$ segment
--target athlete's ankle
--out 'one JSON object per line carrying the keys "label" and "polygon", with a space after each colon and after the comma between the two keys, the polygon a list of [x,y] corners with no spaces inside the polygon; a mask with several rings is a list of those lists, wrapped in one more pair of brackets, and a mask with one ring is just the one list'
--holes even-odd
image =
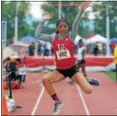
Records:
{"label": "athlete's ankle", "polygon": [[60,101],[56,93],[51,96],[54,101],[56,102],[60,102]]}
{"label": "athlete's ankle", "polygon": [[55,104],[62,102],[59,100],[55,100]]}

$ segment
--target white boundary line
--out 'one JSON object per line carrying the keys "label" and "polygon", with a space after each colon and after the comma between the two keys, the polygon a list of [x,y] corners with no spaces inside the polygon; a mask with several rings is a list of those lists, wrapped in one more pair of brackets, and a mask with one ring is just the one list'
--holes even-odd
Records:
{"label": "white boundary line", "polygon": [[35,105],[31,114],[32,115],[34,116],[40,102],[45,89],[44,90],[44,86],[41,90],[41,93],[39,95]]}
{"label": "white boundary line", "polygon": [[82,94],[81,90],[77,84],[76,85],[77,89],[79,93],[82,103],[83,104],[86,115],[90,115],[88,108],[88,107]]}

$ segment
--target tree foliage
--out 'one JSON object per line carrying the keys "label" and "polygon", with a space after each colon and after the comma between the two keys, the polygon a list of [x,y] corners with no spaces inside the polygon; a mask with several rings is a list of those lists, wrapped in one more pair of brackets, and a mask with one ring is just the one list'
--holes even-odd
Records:
{"label": "tree foliage", "polygon": [[[88,19],[89,13],[88,11],[85,11],[80,22],[78,33],[80,35],[83,37],[86,37],[91,34],[101,34],[101,35],[106,37],[106,2],[100,2],[100,5],[99,2],[95,2],[95,3],[92,8],[93,12],[95,15],[95,19],[92,20]],[[22,1],[24,2],[19,1],[18,20],[19,29],[18,30],[19,34],[19,38],[27,34],[34,34],[35,29],[38,24],[38,22],[32,20],[33,18],[30,14],[29,10],[30,6],[30,2],[28,2]],[[2,20],[8,21],[7,22],[7,36],[8,38],[12,38],[14,35],[15,20],[16,10],[16,2],[3,2],[2,0],[2,11],[1,9]],[[51,19],[45,24],[44,33],[48,33],[51,34],[54,32],[56,32],[56,23],[58,19],[58,3],[57,1],[54,1],[50,2],[44,2],[41,7],[44,11],[48,12],[52,15],[52,19]],[[72,24],[79,10],[79,4],[80,6],[81,2],[75,2],[68,0],[70,1],[62,1],[62,4],[64,4],[64,6],[62,6],[62,17],[67,18],[70,24],[71,27],[72,25]],[[114,37],[115,35],[117,38],[117,12],[116,14],[117,8],[117,2],[109,2],[110,29],[110,38]],[[93,30],[89,29],[91,28],[91,23],[93,26]],[[77,3],[77,6],[72,6],[73,4],[76,5]],[[65,6],[67,5],[72,5],[70,6]],[[29,20],[30,22],[30,23],[28,22]]]}
{"label": "tree foliage", "polygon": [[[58,15],[59,9],[57,5],[58,4],[60,3],[57,2],[48,2],[44,3],[41,7],[45,12],[49,12],[52,16],[52,19],[50,19],[46,26],[45,25],[44,32],[48,33],[47,32],[51,34],[52,33],[56,31],[56,23],[58,20]],[[80,2],[75,2],[69,1],[71,2],[64,2],[66,1],[62,2],[62,6],[63,5],[61,9],[62,11],[62,13],[61,18],[65,18],[69,21],[70,25],[70,27],[71,27],[74,20],[79,10],[79,8],[78,10],[80,4],[82,3]],[[83,34],[88,32],[87,30],[89,29],[84,28],[82,24],[82,23],[85,19],[86,18],[82,19],[80,23],[79,28],[80,31],[78,33],[81,35],[85,35]],[[54,26],[54,28],[48,28],[50,24],[53,24]],[[77,4],[78,5],[74,7],[73,4]]]}
{"label": "tree foliage", "polygon": [[[93,11],[96,15],[95,14],[95,19],[91,19],[93,20],[88,19],[89,12],[85,11],[83,16],[80,22],[79,29],[78,33],[83,37],[86,37],[91,34],[101,34],[101,35],[106,37],[106,2],[100,2],[100,5],[99,2],[94,2],[97,3],[93,5],[92,9]],[[109,6],[110,22],[110,38],[111,38],[117,35],[117,12],[116,14],[117,8],[117,2],[109,2]],[[47,33],[49,29],[50,34],[51,33],[56,29],[52,29],[50,32],[50,28],[47,28],[50,23],[52,23],[56,24],[56,23],[58,19],[58,7],[56,6],[52,6],[50,5],[49,7],[49,4],[58,4],[58,2],[46,2],[46,6],[45,4],[42,5],[42,9],[45,11],[47,11],[52,14],[53,17],[49,22],[45,30]],[[71,24],[72,24],[75,17],[78,11],[78,7],[70,7],[62,6],[62,12],[63,16],[65,16],[68,20],[70,23]],[[79,6],[81,2],[75,2],[69,1],[71,2],[62,2],[62,4],[79,4]],[[90,30],[90,26],[92,22],[93,24],[93,30]],[[47,5],[48,3],[48,7]]]}
{"label": "tree foliage", "polygon": [[[14,35],[15,24],[16,8],[16,3],[18,2],[3,2],[2,0],[2,13],[1,11],[2,16],[2,20],[8,21],[7,22],[7,36],[10,40]],[[29,26],[30,28],[30,26],[27,22],[26,17],[28,13],[28,9],[29,3],[27,2],[19,2],[18,5],[19,3],[18,14],[18,24],[19,28],[18,30],[19,34],[18,32],[19,37],[20,37],[29,32],[30,32]]]}
{"label": "tree foliage", "polygon": [[93,12],[96,12],[97,13],[96,17],[94,21],[94,32],[97,33],[101,34],[101,35],[106,37],[106,16],[107,18],[106,11],[106,6],[108,3],[109,14],[110,20],[109,25],[110,23],[110,38],[115,37],[117,37],[117,12],[116,14],[117,8],[117,2],[107,2],[109,3],[105,2],[100,3],[102,4],[95,4],[93,7]]}

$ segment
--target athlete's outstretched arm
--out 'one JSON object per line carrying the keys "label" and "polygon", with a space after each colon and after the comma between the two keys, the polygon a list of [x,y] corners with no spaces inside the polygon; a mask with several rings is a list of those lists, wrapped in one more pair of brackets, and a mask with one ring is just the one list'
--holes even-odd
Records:
{"label": "athlete's outstretched arm", "polygon": [[50,13],[44,13],[42,17],[42,19],[37,27],[35,31],[35,35],[34,33],[35,38],[43,41],[51,42],[53,38],[53,37],[47,34],[44,34],[42,33],[44,24],[46,20],[51,18],[52,17],[48,14]]}
{"label": "athlete's outstretched arm", "polygon": [[73,41],[76,37],[78,30],[78,26],[80,22],[81,17],[84,11],[87,7],[90,7],[88,6],[92,3],[91,2],[86,0],[86,2],[85,2],[80,6],[80,10],[77,15],[74,21],[72,26],[71,39],[73,39]]}

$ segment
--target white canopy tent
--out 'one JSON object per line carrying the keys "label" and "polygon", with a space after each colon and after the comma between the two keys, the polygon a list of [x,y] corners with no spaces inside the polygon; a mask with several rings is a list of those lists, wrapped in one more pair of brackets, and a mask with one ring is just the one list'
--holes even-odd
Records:
{"label": "white canopy tent", "polygon": [[95,36],[91,38],[86,40],[87,44],[99,43],[103,43],[107,44],[108,41],[107,38],[104,37],[98,34],[96,35]]}
{"label": "white canopy tent", "polygon": [[77,35],[74,41],[74,42],[76,45],[81,38],[82,40],[82,37],[78,35]]}
{"label": "white canopy tent", "polygon": [[21,42],[17,42],[17,43],[12,44],[8,46],[2,50],[2,56],[3,54],[2,59],[4,60],[9,57],[19,55],[17,56],[21,55],[21,51],[25,51],[28,50],[28,46],[30,45],[26,44],[25,44]]}
{"label": "white canopy tent", "polygon": [[79,40],[82,39],[84,44],[86,44],[86,39],[83,38],[79,35],[77,35],[74,41],[75,45],[77,45]]}

